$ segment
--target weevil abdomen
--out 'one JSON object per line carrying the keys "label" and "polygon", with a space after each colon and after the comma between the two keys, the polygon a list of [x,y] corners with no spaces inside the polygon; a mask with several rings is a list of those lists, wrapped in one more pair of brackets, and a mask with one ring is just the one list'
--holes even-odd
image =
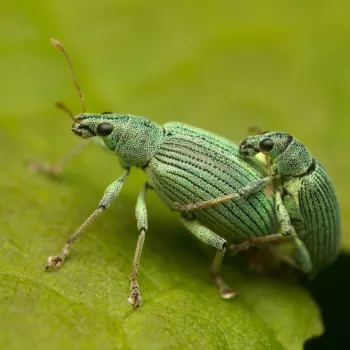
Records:
{"label": "weevil abdomen", "polygon": [[[146,169],[149,182],[163,201],[171,208],[175,202],[183,204],[199,202],[234,192],[255,180],[266,176],[262,167],[254,160],[248,161],[241,156],[237,145],[216,135],[193,127],[178,123],[169,123],[164,126],[164,137],[161,145]],[[227,237],[236,242],[241,242],[253,237],[264,236],[278,231],[278,225],[274,208],[274,202],[272,197],[267,200],[264,190],[248,198],[240,198],[234,201],[230,201],[195,212],[196,217],[199,221],[219,235]]]}
{"label": "weevil abdomen", "polygon": [[[288,192],[294,193],[295,203],[294,208],[299,208],[299,215],[291,215],[292,222],[308,250],[313,266],[313,272],[316,272],[334,261],[337,255],[339,250],[341,231],[341,221],[339,204],[335,194],[335,190],[327,173],[319,161],[315,160],[309,172],[297,179],[294,177],[290,184],[286,180],[285,187]],[[291,203],[289,202],[285,204],[291,214]]]}

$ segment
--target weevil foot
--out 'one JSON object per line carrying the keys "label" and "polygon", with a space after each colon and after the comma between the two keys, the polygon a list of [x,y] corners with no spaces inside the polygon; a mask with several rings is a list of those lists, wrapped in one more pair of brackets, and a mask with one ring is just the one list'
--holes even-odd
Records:
{"label": "weevil foot", "polygon": [[219,292],[222,298],[225,299],[230,299],[236,297],[238,294],[235,290],[231,289],[227,286],[224,287],[219,289]]}
{"label": "weevil foot", "polygon": [[239,294],[238,293],[227,285],[217,273],[211,273],[211,276],[213,280],[219,291],[220,295],[223,299],[230,299],[235,297]]}
{"label": "weevil foot", "polygon": [[171,210],[174,211],[183,212],[187,212],[199,209],[202,207],[202,202],[198,203],[193,203],[183,204],[176,202],[172,204],[174,205],[173,206]]}
{"label": "weevil foot", "polygon": [[31,163],[30,163],[29,167],[32,172],[39,173],[47,175],[54,176],[58,175],[61,171],[61,167],[59,166],[46,163],[42,162],[33,162]]}
{"label": "weevil foot", "polygon": [[188,210],[189,204],[182,204],[178,202],[174,202],[172,207],[171,209],[172,211],[185,212],[190,210],[189,208]]}
{"label": "weevil foot", "polygon": [[142,299],[138,289],[134,289],[131,294],[129,298],[128,299],[129,303],[135,306],[135,308],[138,308],[141,304],[142,306]]}
{"label": "weevil foot", "polygon": [[59,268],[63,263],[65,259],[69,254],[70,249],[70,245],[67,243],[63,249],[60,255],[54,256],[50,256],[48,259],[48,261],[45,267],[46,270],[51,269]]}
{"label": "weevil foot", "polygon": [[240,252],[248,249],[252,246],[252,242],[249,240],[239,244],[231,244],[229,247],[229,251],[231,256],[233,256]]}
{"label": "weevil foot", "polygon": [[139,286],[135,278],[134,278],[132,279],[131,280],[131,284],[130,286],[131,290],[131,294],[129,298],[128,297],[128,302],[133,305],[137,308],[141,305],[142,305],[142,300],[139,289]]}
{"label": "weevil foot", "polygon": [[48,259],[48,261],[45,267],[46,270],[50,269],[59,268],[62,264],[64,259],[60,256],[50,256]]}

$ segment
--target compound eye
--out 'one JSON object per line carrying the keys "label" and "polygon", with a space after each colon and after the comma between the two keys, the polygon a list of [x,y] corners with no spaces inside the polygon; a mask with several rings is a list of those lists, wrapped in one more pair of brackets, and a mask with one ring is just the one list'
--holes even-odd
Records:
{"label": "compound eye", "polygon": [[107,122],[104,122],[99,124],[98,123],[96,131],[97,135],[104,137],[110,135],[114,128],[112,124]]}
{"label": "compound eye", "polygon": [[273,140],[269,138],[266,138],[262,140],[259,144],[259,148],[263,151],[267,152],[271,150],[274,146],[274,142]]}

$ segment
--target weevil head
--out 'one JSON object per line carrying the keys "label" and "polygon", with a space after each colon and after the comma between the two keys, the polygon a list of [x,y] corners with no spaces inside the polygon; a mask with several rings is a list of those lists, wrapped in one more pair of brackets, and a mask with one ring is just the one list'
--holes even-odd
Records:
{"label": "weevil head", "polygon": [[268,155],[271,163],[273,173],[288,176],[297,176],[306,172],[312,164],[312,158],[309,152],[305,146],[291,135],[283,132],[268,132],[248,137],[241,142],[240,147],[240,152],[245,156],[253,156],[261,152]]}
{"label": "weevil head", "polygon": [[147,165],[158,148],[161,142],[163,135],[163,129],[158,125],[144,118],[127,115],[123,115],[106,112],[101,114],[83,113],[75,117],[76,122],[72,126],[73,133],[83,138],[98,137],[103,144],[110,150],[116,153],[119,157],[123,165],[127,167],[134,166],[143,167]]}
{"label": "weevil head", "polygon": [[[114,130],[117,125],[117,118],[112,118],[108,115],[104,113],[101,114],[83,113],[73,118],[77,121],[72,125],[72,132],[77,135],[85,139],[93,137],[98,136],[107,140],[113,141],[116,135],[113,134]],[[113,143],[112,141],[109,148],[113,150]],[[115,114],[110,114],[113,116],[118,116]]]}

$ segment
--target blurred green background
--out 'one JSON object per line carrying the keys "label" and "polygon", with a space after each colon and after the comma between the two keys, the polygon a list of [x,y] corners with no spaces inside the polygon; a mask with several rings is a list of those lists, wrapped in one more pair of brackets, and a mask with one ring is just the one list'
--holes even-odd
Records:
{"label": "blurred green background", "polygon": [[237,301],[226,302],[219,299],[207,276],[210,260],[179,224],[176,215],[167,211],[153,193],[148,200],[150,229],[141,263],[140,279],[145,305],[135,313],[127,304],[128,278],[137,237],[134,210],[137,192],[145,179],[140,171],[134,171],[125,189],[108,212],[93,225],[74,248],[70,259],[59,272],[42,273],[46,257],[59,251],[65,239],[95,208],[106,186],[120,175],[117,161],[93,146],[71,162],[59,179],[50,179],[30,173],[27,166],[32,159],[56,160],[79,140],[70,133],[71,121],[53,106],[55,101],[63,101],[76,113],[81,112],[81,105],[62,55],[50,45],[49,38],[54,37],[62,41],[72,58],[90,112],[110,111],[145,116],[156,122],[180,121],[213,131],[232,140],[241,141],[253,125],[265,130],[287,130],[307,145],[315,156],[323,162],[332,178],[340,199],[344,221],[343,251],[350,251],[350,202],[347,189],[350,167],[346,153],[350,145],[350,46],[349,3],[344,1],[197,1],[101,1],[89,3],[68,0],[35,2],[17,1],[3,3],[0,15],[0,154],[2,161],[0,177],[1,198],[0,273],[0,347],[10,349],[31,348],[122,348],[281,348],[300,349],[305,340],[321,333],[322,329],[316,306],[306,291],[299,286],[257,276],[244,268],[228,267],[223,271],[242,294]]}

